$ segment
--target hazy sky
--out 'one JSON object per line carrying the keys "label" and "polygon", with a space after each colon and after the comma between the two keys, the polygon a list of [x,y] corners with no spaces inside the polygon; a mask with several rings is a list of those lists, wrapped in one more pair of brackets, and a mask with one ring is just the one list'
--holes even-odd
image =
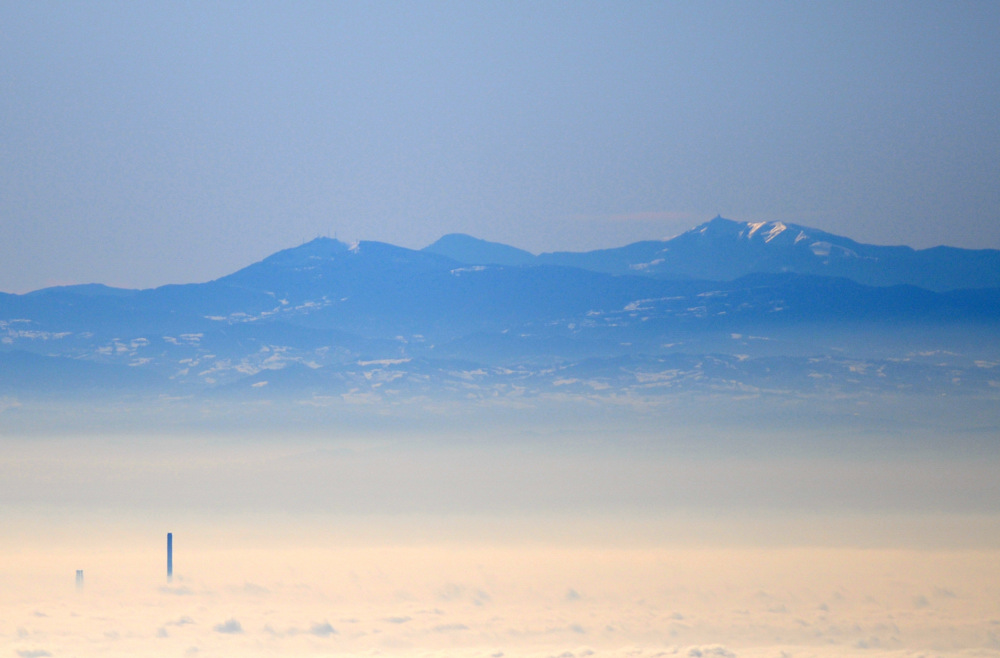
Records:
{"label": "hazy sky", "polygon": [[0,6],[0,290],[19,292],[57,283],[98,281],[132,288],[211,279],[320,234],[422,247],[448,232],[463,232],[533,250],[579,250],[671,235],[719,214],[735,219],[796,221],[868,242],[1000,248],[1000,2],[665,3],[130,3],[2,2]]}

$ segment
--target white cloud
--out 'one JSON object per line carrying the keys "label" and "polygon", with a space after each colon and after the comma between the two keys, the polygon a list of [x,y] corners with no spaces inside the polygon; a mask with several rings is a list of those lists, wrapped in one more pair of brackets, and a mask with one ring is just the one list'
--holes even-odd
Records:
{"label": "white cloud", "polygon": [[709,658],[713,657],[724,658],[735,658],[736,654],[722,646],[717,645],[709,646],[693,647],[688,650],[687,655],[693,658]]}
{"label": "white cloud", "polygon": [[444,624],[442,625],[434,626],[433,629],[436,632],[441,632],[464,631],[469,630],[468,626],[464,624]]}
{"label": "white cloud", "polygon": [[191,618],[187,616],[183,616],[174,621],[168,622],[164,626],[179,626],[190,625],[195,623]]}
{"label": "white cloud", "polygon": [[403,624],[408,622],[412,620],[412,618],[408,616],[393,616],[391,617],[383,618],[383,621],[393,624]]}
{"label": "white cloud", "polygon": [[215,625],[214,630],[219,633],[230,634],[241,634],[244,632],[240,622],[234,619],[230,619],[225,622]]}
{"label": "white cloud", "polygon": [[329,622],[323,622],[321,623],[314,623],[309,630],[309,634],[319,637],[328,637],[338,633]]}

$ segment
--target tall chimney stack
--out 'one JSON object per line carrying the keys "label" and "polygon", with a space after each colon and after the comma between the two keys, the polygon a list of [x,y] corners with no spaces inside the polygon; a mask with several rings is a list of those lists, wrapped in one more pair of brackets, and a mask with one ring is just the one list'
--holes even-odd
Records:
{"label": "tall chimney stack", "polygon": [[173,570],[173,550],[172,533],[167,533],[167,575],[168,583],[172,582]]}

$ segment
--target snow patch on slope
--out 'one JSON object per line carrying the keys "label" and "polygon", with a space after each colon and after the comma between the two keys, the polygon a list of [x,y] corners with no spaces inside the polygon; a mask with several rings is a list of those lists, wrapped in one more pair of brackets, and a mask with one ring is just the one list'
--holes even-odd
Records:
{"label": "snow patch on slope", "polygon": [[747,226],[749,230],[745,232],[741,232],[741,236],[745,234],[748,239],[752,239],[755,234],[765,227],[769,227],[763,234],[765,243],[770,242],[787,230],[787,226],[780,222],[774,222],[770,223],[762,222],[748,222]]}

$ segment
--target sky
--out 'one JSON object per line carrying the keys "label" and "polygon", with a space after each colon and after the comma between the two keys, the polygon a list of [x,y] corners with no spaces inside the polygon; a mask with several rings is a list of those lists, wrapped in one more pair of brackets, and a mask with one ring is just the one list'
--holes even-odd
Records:
{"label": "sky", "polygon": [[719,214],[736,220],[796,222],[871,243],[1000,249],[1000,4],[989,2],[536,3],[259,3],[2,2],[0,6],[0,291],[19,293],[51,285],[96,282],[131,288],[210,280],[319,235],[421,248],[447,233],[461,232],[534,251],[583,250],[672,236]]}

